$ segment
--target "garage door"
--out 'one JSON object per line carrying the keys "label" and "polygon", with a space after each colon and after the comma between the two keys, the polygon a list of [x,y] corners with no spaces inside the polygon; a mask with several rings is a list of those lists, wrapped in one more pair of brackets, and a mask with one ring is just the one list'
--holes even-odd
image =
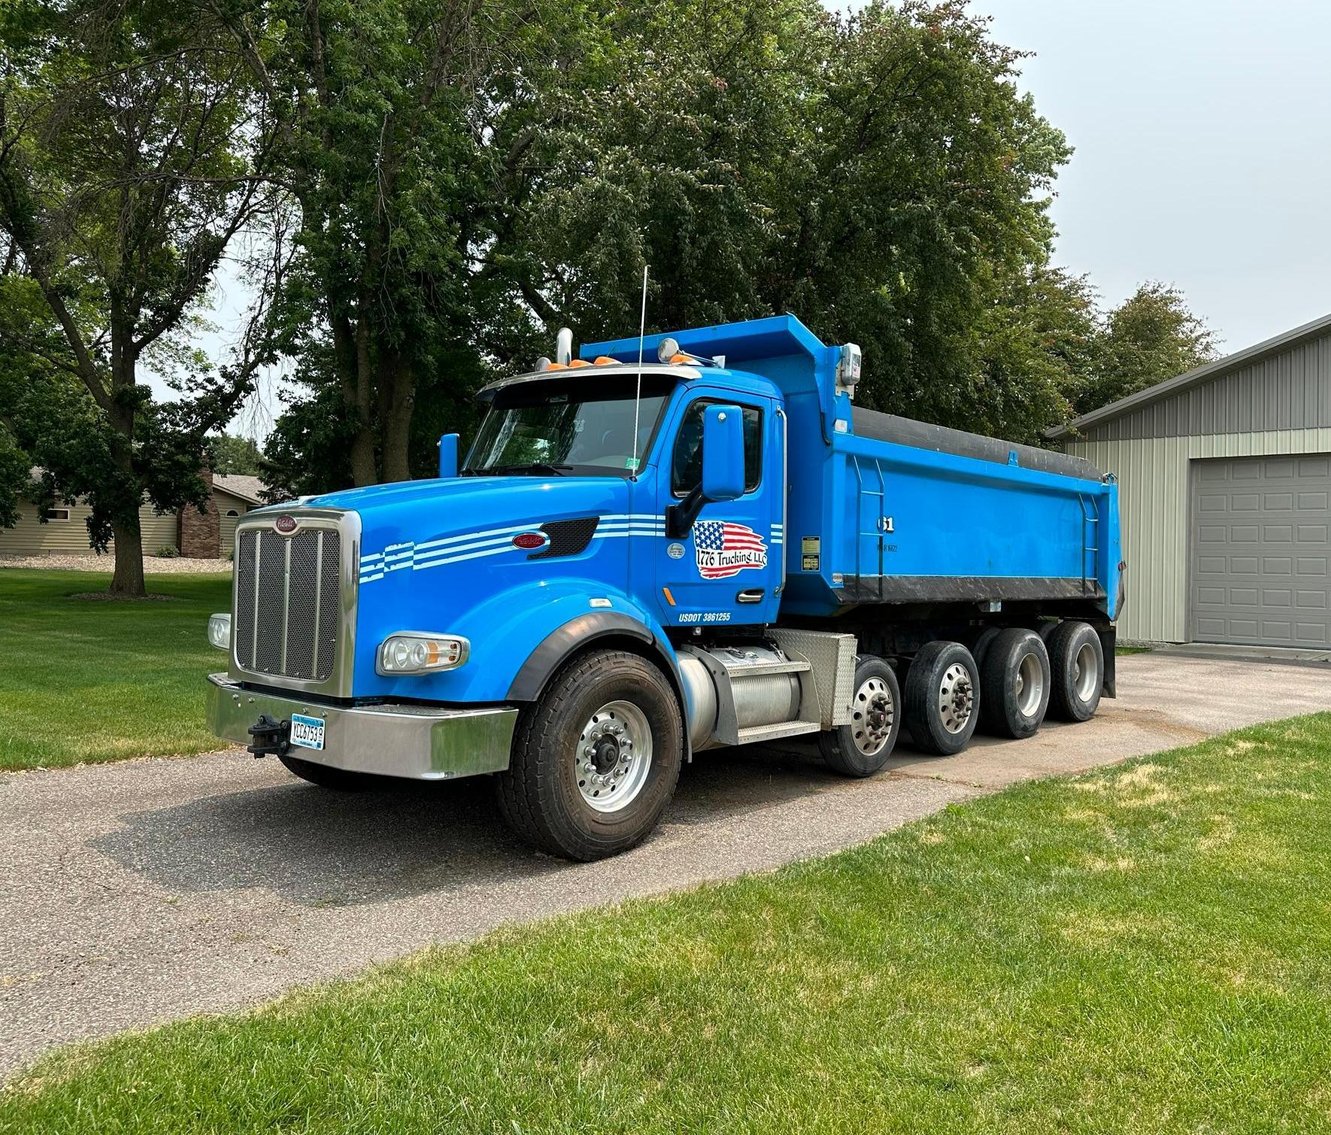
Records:
{"label": "garage door", "polygon": [[1292,456],[1195,461],[1192,479],[1191,603],[1193,633],[1197,641],[1299,647],[1322,647],[1331,642],[1331,455]]}

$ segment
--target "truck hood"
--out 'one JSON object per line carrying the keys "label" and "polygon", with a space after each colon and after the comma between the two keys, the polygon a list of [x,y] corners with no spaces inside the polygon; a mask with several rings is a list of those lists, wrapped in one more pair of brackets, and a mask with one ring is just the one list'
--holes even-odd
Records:
{"label": "truck hood", "polygon": [[525,560],[527,554],[513,547],[512,537],[527,531],[536,532],[556,521],[625,514],[630,486],[618,477],[502,477],[465,477],[397,483],[320,495],[302,503],[308,507],[337,509],[358,514],[361,524],[361,578],[364,583],[396,570],[486,558],[512,551]]}

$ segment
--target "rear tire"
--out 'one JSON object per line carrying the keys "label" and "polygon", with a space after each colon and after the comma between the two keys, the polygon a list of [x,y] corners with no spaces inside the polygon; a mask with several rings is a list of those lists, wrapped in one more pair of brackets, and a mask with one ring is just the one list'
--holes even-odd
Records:
{"label": "rear tire", "polygon": [[497,776],[498,802],[505,819],[519,837],[539,850],[576,861],[592,861],[622,852],[641,842],[656,826],[675,790],[683,757],[683,719],[672,687],[659,669],[638,655],[616,650],[600,650],[578,657],[554,678],[537,702],[522,713],[515,733],[509,770]]}
{"label": "rear tire", "polygon": [[1010,628],[1001,631],[991,642],[981,667],[981,722],[987,733],[1017,739],[1029,737],[1038,731],[1048,709],[1052,682],[1049,654],[1043,641],[1035,632],[1022,628]]}
{"label": "rear tire", "polygon": [[347,792],[363,791],[372,788],[380,778],[372,774],[357,772],[324,765],[288,755],[280,755],[278,759],[292,774],[310,783],[336,791]]}
{"label": "rear tire", "polygon": [[1104,676],[1104,656],[1099,634],[1085,622],[1065,621],[1054,628],[1047,640],[1053,678],[1049,712],[1058,719],[1074,722],[1087,721],[1095,713],[1101,698]]}
{"label": "rear tire", "polygon": [[926,753],[943,756],[957,754],[966,747],[974,733],[979,717],[980,692],[977,668],[972,654],[959,642],[936,641],[928,644],[916,654],[907,673],[904,695],[907,727],[916,746]]}
{"label": "rear tire", "polygon": [[851,722],[820,734],[818,740],[820,752],[830,768],[844,776],[859,778],[867,777],[881,770],[892,753],[899,735],[902,716],[901,694],[896,676],[889,664],[877,656],[863,656],[856,660]]}

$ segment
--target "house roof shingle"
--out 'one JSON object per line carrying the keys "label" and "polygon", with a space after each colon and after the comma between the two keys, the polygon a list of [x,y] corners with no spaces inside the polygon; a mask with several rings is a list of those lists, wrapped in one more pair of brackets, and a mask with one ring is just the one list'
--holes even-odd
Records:
{"label": "house roof shingle", "polygon": [[259,477],[246,475],[224,475],[218,474],[213,476],[213,487],[254,505],[263,504],[262,494],[267,487]]}

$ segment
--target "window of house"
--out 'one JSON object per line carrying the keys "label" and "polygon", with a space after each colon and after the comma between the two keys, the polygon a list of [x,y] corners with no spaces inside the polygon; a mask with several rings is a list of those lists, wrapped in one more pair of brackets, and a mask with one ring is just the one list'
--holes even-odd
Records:
{"label": "window of house", "polygon": [[68,508],[49,508],[44,511],[44,518],[48,521],[68,521],[70,518],[70,512]]}
{"label": "window of house", "polygon": [[[677,436],[672,458],[672,490],[675,496],[682,498],[701,483],[703,414],[707,405],[715,404],[715,400],[700,399],[689,406]],[[742,406],[745,460],[745,493],[751,493],[757,489],[761,481],[762,448],[762,412],[759,408]]]}
{"label": "window of house", "polygon": [[234,509],[230,509],[224,514],[228,517],[238,517],[239,515],[238,511]]}

